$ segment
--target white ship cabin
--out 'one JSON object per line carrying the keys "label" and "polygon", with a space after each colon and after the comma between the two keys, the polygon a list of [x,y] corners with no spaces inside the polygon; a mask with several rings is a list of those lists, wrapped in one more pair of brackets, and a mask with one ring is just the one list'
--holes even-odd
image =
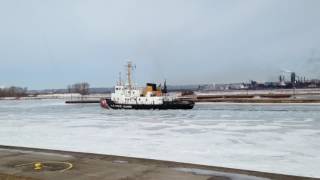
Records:
{"label": "white ship cabin", "polygon": [[137,105],[135,104],[144,105],[160,105],[164,103],[164,101],[171,101],[175,99],[173,97],[165,96],[163,92],[167,93],[166,92],[166,82],[164,85],[164,91],[162,91],[161,86],[157,87],[157,85],[152,83],[147,83],[147,87],[145,88],[136,88],[136,87],[132,85],[134,84],[131,79],[132,69],[133,71],[133,66],[132,62],[128,62],[127,67],[127,74],[128,80],[126,85],[123,84],[121,78],[121,72],[120,74],[119,81],[117,86],[115,86],[115,92],[111,94],[111,99],[115,104],[130,105]]}
{"label": "white ship cabin", "polygon": [[134,88],[135,87],[130,88],[129,86],[120,86],[122,85],[115,86],[115,92],[111,94],[111,99],[114,103],[119,104],[124,104],[133,105],[137,104],[146,105],[158,105],[163,104],[164,100],[168,100],[168,98],[164,96],[162,92],[160,87],[157,88],[155,84],[148,83],[146,88],[140,88],[142,89]]}

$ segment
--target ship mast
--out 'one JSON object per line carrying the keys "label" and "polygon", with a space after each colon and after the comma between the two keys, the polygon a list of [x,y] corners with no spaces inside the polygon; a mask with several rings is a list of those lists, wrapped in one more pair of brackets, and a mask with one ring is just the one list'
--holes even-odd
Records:
{"label": "ship mast", "polygon": [[128,86],[131,91],[132,88],[132,72],[133,66],[131,61],[130,60],[127,64],[127,74],[128,82]]}

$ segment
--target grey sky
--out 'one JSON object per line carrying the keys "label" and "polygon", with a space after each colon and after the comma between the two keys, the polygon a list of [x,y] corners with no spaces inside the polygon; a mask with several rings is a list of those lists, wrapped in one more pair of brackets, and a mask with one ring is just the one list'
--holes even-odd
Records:
{"label": "grey sky", "polygon": [[231,82],[247,81],[251,79],[262,80],[275,80],[282,69],[288,69],[307,76],[319,78],[320,74],[320,0],[207,0],[123,0],[0,0],[0,85],[13,85],[26,86],[30,89],[55,88],[63,88],[72,83],[82,81],[87,81],[93,86],[113,86],[118,77],[118,72],[123,71],[125,62],[129,59],[137,64],[136,79],[139,84],[149,81],[159,82],[166,78],[170,84],[189,84]]}

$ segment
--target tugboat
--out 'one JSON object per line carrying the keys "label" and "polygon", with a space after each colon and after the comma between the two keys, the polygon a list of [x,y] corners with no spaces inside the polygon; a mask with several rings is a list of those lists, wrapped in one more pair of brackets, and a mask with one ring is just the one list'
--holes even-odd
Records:
{"label": "tugboat", "polygon": [[193,101],[185,100],[181,100],[173,96],[167,95],[167,87],[165,81],[163,89],[160,84],[157,88],[157,85],[153,83],[147,83],[146,88],[139,88],[135,87],[133,82],[131,78],[133,67],[132,62],[128,62],[127,67],[127,75],[128,81],[126,84],[122,84],[121,75],[118,83],[115,87],[115,91],[111,94],[111,98],[105,98],[101,99],[100,103],[101,107],[108,109],[157,109],[161,110],[176,109],[192,109],[195,103]]}

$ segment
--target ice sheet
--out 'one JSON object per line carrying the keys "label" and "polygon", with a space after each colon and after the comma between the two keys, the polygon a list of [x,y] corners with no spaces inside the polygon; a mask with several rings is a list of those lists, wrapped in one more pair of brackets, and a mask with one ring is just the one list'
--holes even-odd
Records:
{"label": "ice sheet", "polygon": [[121,110],[108,110],[102,109],[97,105],[66,105],[63,101],[55,100],[33,100],[28,101],[0,101],[0,144],[7,145],[22,146],[99,153],[186,162],[261,171],[304,176],[320,177],[320,105],[260,105],[246,104],[242,105],[232,104],[198,104],[193,110],[147,111]]}

